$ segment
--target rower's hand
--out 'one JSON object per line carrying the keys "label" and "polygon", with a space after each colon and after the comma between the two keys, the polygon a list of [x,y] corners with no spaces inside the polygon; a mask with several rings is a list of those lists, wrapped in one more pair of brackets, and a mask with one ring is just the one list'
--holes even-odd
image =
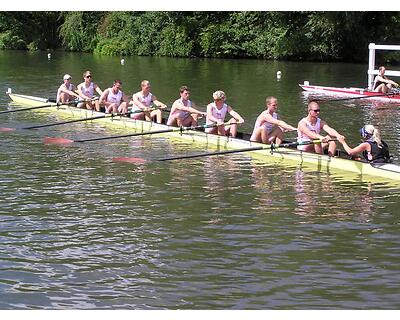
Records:
{"label": "rower's hand", "polygon": [[167,105],[163,104],[161,104],[160,109],[166,109],[167,107]]}
{"label": "rower's hand", "polygon": [[337,137],[338,141],[342,144],[345,142],[345,137],[341,135]]}
{"label": "rower's hand", "polygon": [[337,135],[339,136],[336,136],[337,140],[341,143],[343,142],[340,142],[345,140],[345,136],[341,135]]}
{"label": "rower's hand", "polygon": [[320,139],[321,141],[321,142],[325,143],[329,142],[327,141],[331,139],[332,138],[328,135],[326,136],[325,136]]}

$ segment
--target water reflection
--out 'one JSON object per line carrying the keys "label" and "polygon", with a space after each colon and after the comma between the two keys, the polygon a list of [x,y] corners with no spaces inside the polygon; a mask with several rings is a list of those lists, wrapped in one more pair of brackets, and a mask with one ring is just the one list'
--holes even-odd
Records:
{"label": "water reflection", "polygon": [[[339,219],[347,219],[354,215],[368,219],[368,214],[374,212],[373,203],[373,198],[371,194],[372,185],[368,183],[367,192],[353,192],[351,187],[342,188],[335,183],[332,176],[318,173],[309,175],[299,168],[295,173],[295,183],[294,187],[296,204],[295,213],[299,215],[310,216],[317,216],[322,213],[325,215],[332,215]],[[321,198],[327,200],[321,205]],[[358,189],[360,186],[353,185]]]}

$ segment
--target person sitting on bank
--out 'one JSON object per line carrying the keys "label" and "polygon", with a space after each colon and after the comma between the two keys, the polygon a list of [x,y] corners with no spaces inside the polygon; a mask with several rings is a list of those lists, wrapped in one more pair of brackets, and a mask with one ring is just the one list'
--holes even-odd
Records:
{"label": "person sitting on bank", "polygon": [[274,97],[267,97],[265,105],[266,105],[266,109],[257,117],[252,135],[249,141],[260,142],[267,144],[274,143],[281,144],[283,140],[284,130],[291,131],[298,130],[294,127],[281,120],[278,119],[277,109],[278,107],[278,100]]}
{"label": "person sitting on bank", "polygon": [[[320,112],[321,111],[318,103],[312,100],[308,105],[308,116],[300,120],[298,124],[298,136],[297,140],[299,143],[320,139],[322,143],[315,143],[300,145],[296,149],[308,152],[313,152],[323,154],[324,149],[328,148],[328,156],[335,156],[336,152],[336,145],[335,141],[332,141],[334,137],[339,138],[344,137],[340,134],[334,129],[329,126],[325,121],[319,118]],[[325,136],[321,135],[322,130],[328,134]]]}
{"label": "person sitting on bank", "polygon": [[190,91],[187,86],[183,86],[179,88],[180,98],[175,101],[171,107],[171,111],[168,118],[167,125],[172,126],[198,126],[198,115],[206,115],[206,113],[197,110],[195,104],[189,99],[190,95]]}
{"label": "person sitting on bank", "polygon": [[79,99],[79,95],[75,92],[76,88],[75,87],[71,82],[72,77],[68,74],[65,74],[63,78],[63,82],[58,89],[56,99],[56,103],[67,103],[71,101],[75,98]]}
{"label": "person sitting on bank", "polygon": [[128,99],[122,91],[122,82],[118,79],[114,81],[112,88],[105,89],[99,99],[100,106],[105,108],[105,113],[123,113],[121,114],[127,113],[128,109]]}
{"label": "person sitting on bank", "polygon": [[99,96],[101,96],[103,92],[99,87],[97,84],[92,81],[92,73],[88,70],[83,73],[83,76],[84,82],[80,83],[77,87],[78,95],[79,93],[80,98],[84,100],[84,102],[79,103],[78,106],[80,108],[86,108],[90,110],[96,109],[94,110],[99,111],[100,111],[100,109],[99,100],[92,100],[96,91]]}
{"label": "person sitting on bank", "polygon": [[375,77],[374,81],[373,90],[374,92],[387,93],[394,87],[398,87],[400,85],[399,84],[393,81],[386,76],[385,77],[385,72],[386,70],[384,66],[380,66],[378,70],[379,70],[379,74]]}
{"label": "person sitting on bank", "polygon": [[[143,80],[141,83],[141,91],[133,94],[132,99],[129,103],[129,105],[132,105],[131,112],[133,112],[130,118],[142,120],[151,121],[155,118],[157,123],[162,123],[162,112],[160,109],[164,109],[168,107],[156,98],[156,96],[151,93],[151,86],[149,80]],[[159,108],[155,110],[152,110],[152,106],[153,104]]]}
{"label": "person sitting on bank", "polygon": [[366,125],[360,129],[360,133],[363,140],[364,141],[357,146],[352,149],[346,142],[344,137],[338,137],[339,142],[340,142],[347,153],[355,159],[359,160],[361,159],[357,155],[361,153],[362,155],[362,160],[369,162],[380,163],[390,162],[389,148],[387,144],[381,139],[379,130],[372,125]]}
{"label": "person sitting on bank", "polygon": [[[213,92],[213,100],[215,101],[207,105],[206,125],[216,124],[218,127],[206,128],[205,131],[207,133],[216,134],[226,136],[236,137],[237,133],[237,128],[238,124],[244,123],[244,119],[235,111],[234,111],[232,107],[225,103],[226,99],[226,96],[224,92],[220,90]],[[224,124],[225,118],[228,112],[232,117],[228,122],[228,124]]]}

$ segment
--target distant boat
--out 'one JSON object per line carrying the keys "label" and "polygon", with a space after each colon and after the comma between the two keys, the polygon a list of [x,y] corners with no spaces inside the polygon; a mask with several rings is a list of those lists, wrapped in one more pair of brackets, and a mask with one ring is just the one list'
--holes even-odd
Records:
{"label": "distant boat", "polygon": [[[372,91],[374,78],[378,74],[378,70],[375,67],[375,50],[396,51],[400,51],[400,45],[377,45],[374,43],[370,43],[368,48],[369,50],[369,61],[367,75],[368,73],[368,89],[363,88],[345,87],[332,87],[326,86],[310,85],[308,80],[303,82],[305,83],[299,85],[304,91],[311,92],[316,94],[336,97],[339,96],[343,98],[338,100],[371,99],[381,101],[387,103],[400,103],[400,91],[396,89],[392,89],[392,91],[386,94]],[[393,76],[400,76],[400,71],[386,70],[386,75]]]}
{"label": "distant boat", "polygon": [[370,91],[366,89],[362,88],[357,88],[349,87],[351,88],[342,87],[344,88],[323,86],[310,85],[307,80],[302,84],[298,85],[305,91],[314,93],[320,95],[325,95],[333,97],[340,97],[347,98],[343,100],[368,99],[372,99],[386,102],[387,103],[400,103],[400,91],[397,90],[392,92],[386,93],[381,93]]}

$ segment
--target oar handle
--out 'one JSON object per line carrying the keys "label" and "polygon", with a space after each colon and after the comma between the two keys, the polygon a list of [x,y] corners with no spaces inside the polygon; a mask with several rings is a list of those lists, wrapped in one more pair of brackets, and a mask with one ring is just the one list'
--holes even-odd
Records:
{"label": "oar handle", "polygon": [[[280,144],[276,144],[272,143],[271,146],[271,150],[273,150],[284,147],[289,147],[305,145],[322,143],[323,141],[320,139],[312,139],[314,140],[299,141],[287,143]],[[337,141],[339,141],[335,138],[334,138],[326,141],[326,142]]]}
{"label": "oar handle", "polygon": [[196,154],[180,156],[165,158],[157,159],[157,161],[167,161],[185,159],[203,157],[210,156],[223,155],[235,153],[247,152],[265,149],[263,146],[259,146],[255,147],[252,147],[240,149],[231,150],[227,150],[216,152],[197,154]]}

